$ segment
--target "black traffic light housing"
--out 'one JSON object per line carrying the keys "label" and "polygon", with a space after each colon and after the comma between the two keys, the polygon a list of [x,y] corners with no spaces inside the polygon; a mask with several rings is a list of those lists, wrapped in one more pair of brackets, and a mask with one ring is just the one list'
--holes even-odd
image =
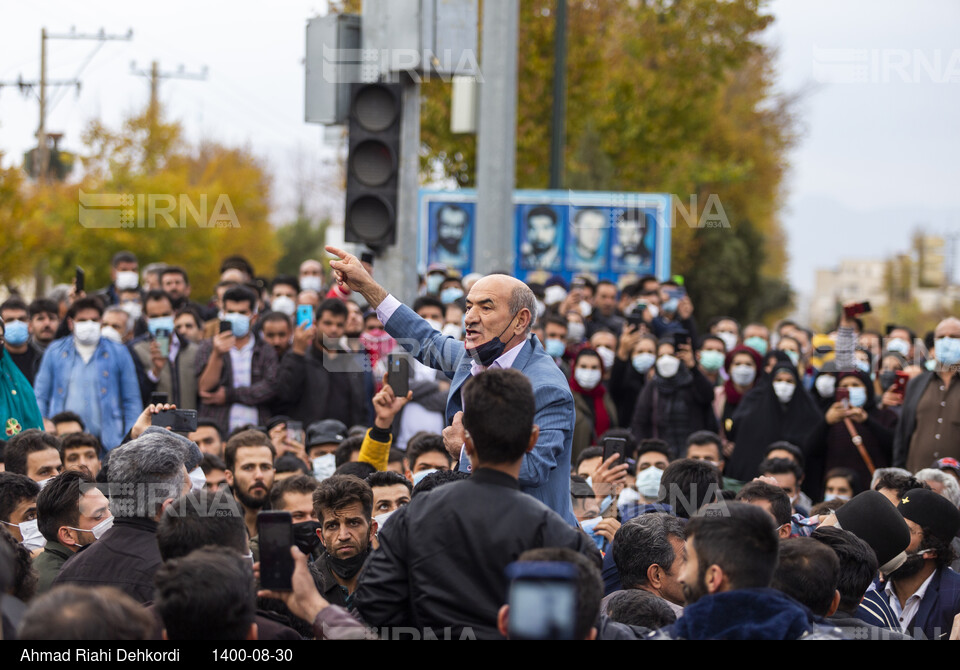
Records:
{"label": "black traffic light housing", "polygon": [[396,239],[399,174],[402,85],[386,83],[366,83],[352,85],[349,121],[349,148],[347,172],[345,225],[345,241],[353,243],[363,243],[376,250],[395,243]]}

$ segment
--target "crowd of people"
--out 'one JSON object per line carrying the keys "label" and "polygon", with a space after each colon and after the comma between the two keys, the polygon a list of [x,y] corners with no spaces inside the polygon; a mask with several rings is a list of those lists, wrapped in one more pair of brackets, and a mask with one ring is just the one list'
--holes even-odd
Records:
{"label": "crowd of people", "polygon": [[[3,638],[28,640],[473,639],[960,639],[960,318],[946,318],[924,335],[901,323],[870,331],[854,309],[841,309],[834,327],[821,334],[788,319],[769,326],[723,317],[702,321],[681,281],[632,276],[618,283],[581,276],[526,283],[506,274],[462,276],[440,264],[428,267],[417,298],[406,306],[376,281],[373,261],[330,247],[329,275],[320,259],[304,261],[297,276],[259,277],[243,256],[225,258],[214,296],[195,303],[187,269],[158,262],[142,267],[131,251],[113,255],[108,287],[92,293],[64,284],[29,302],[15,293],[0,304],[0,418],[4,427],[0,483],[0,605]],[[290,590],[261,585],[262,523],[266,512],[287,512],[292,523]],[[390,385],[394,353],[409,357],[406,395]],[[152,424],[181,409],[190,429]]]}

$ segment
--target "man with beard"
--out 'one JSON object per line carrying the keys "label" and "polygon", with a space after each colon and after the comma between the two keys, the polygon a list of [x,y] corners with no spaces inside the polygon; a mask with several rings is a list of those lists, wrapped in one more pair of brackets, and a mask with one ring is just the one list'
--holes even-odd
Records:
{"label": "man with beard", "polygon": [[371,542],[376,535],[377,525],[372,518],[373,495],[369,485],[357,477],[350,475],[334,475],[321,482],[313,494],[313,505],[314,515],[321,523],[318,535],[324,548],[324,554],[309,566],[318,590],[325,600],[332,604],[350,607],[357,585],[359,571],[370,552]]}
{"label": "man with beard", "polygon": [[645,243],[647,224],[646,215],[642,210],[631,209],[625,211],[616,223],[617,237],[617,244],[614,248],[615,263],[622,267],[636,270],[649,267],[652,260],[652,256]]}
{"label": "man with beard", "polygon": [[243,507],[245,520],[250,537],[257,536],[257,515],[267,502],[274,479],[275,471],[274,467],[275,449],[268,436],[260,431],[251,429],[240,432],[229,439],[226,445],[224,456],[226,467],[226,482],[230,487],[236,500]]}
{"label": "man with beard", "polygon": [[29,324],[31,335],[30,342],[41,351],[45,351],[47,346],[54,340],[60,321],[59,311],[57,305],[54,301],[40,298],[30,303],[28,310],[30,320]]}
{"label": "man with beard", "polygon": [[911,489],[901,500],[898,507],[910,530],[911,542],[907,549],[907,560],[890,574],[883,591],[904,632],[911,634],[915,638],[948,639],[955,616],[960,612],[960,576],[948,567],[955,557],[950,543],[960,528],[960,511],[944,497],[928,489]]}
{"label": "man with beard", "polygon": [[814,615],[783,593],[770,588],[779,558],[779,538],[769,514],[757,506],[733,502],[705,505],[686,526],[686,548],[687,562],[680,576],[686,603],[683,616],[674,624],[651,634],[655,639],[832,639],[840,636],[838,631],[816,624]]}
{"label": "man with beard", "polygon": [[463,241],[467,236],[470,220],[469,215],[465,209],[457,205],[444,205],[438,211],[436,217],[437,242],[435,248],[435,261],[456,267],[460,267],[468,263],[467,250],[463,248]]}

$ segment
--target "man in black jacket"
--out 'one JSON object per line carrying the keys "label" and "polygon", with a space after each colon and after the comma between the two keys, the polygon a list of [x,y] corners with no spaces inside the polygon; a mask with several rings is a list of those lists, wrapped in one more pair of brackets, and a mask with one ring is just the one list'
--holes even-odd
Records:
{"label": "man in black jacket", "polygon": [[167,430],[151,427],[135,440],[118,447],[111,452],[108,467],[108,490],[115,522],[103,537],[66,560],[53,584],[73,583],[83,586],[116,586],[142,604],[153,600],[153,576],[162,563],[156,539],[158,521],[165,506],[190,490],[185,464],[189,454],[189,440]]}
{"label": "man in black jacket", "polygon": [[366,354],[359,355],[345,350],[341,341],[348,313],[347,307],[340,299],[327,299],[317,309],[316,325],[308,327],[298,326],[294,333],[292,346],[285,354],[279,368],[277,383],[277,401],[286,405],[286,415],[307,425],[325,419],[336,419],[348,426],[367,423],[369,400],[364,393],[363,368]]}
{"label": "man in black jacket", "polygon": [[469,380],[463,391],[467,454],[474,468],[470,479],[449,484],[416,498],[393,515],[378,536],[379,543],[360,576],[353,604],[366,622],[377,627],[412,627],[425,637],[452,638],[502,638],[497,629],[497,611],[507,599],[508,580],[503,569],[527,550],[540,547],[566,547],[580,552],[599,563],[600,555],[584,533],[569,526],[559,515],[532,497],[521,493],[518,478],[523,455],[535,447],[539,431],[533,424],[535,405],[532,386],[523,374],[513,369],[491,369]]}

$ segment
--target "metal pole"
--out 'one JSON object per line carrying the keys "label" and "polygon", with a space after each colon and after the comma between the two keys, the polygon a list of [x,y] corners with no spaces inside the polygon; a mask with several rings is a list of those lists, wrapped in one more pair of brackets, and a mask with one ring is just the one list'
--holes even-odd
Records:
{"label": "metal pole", "polygon": [[402,72],[399,76],[403,86],[399,166],[398,177],[399,182],[396,244],[386,249],[375,263],[375,274],[377,281],[402,302],[411,305],[417,294],[418,286],[417,261],[419,168],[420,128],[421,103],[420,98],[420,84],[408,74]]}
{"label": "metal pole", "polygon": [[36,170],[38,183],[45,184],[47,179],[47,145],[46,122],[46,46],[47,34],[45,28],[41,28],[41,35],[40,87],[39,96],[39,104],[40,110],[37,136],[38,140],[38,147],[36,155]]}
{"label": "metal pole", "polygon": [[476,246],[475,270],[481,273],[512,272],[515,256],[513,213],[513,193],[515,182],[516,122],[517,107],[519,4],[516,0],[485,0],[483,13],[482,80],[477,145],[477,219],[475,232]]}
{"label": "metal pole", "polygon": [[565,145],[566,85],[567,31],[567,0],[557,0],[555,15],[555,59],[554,66],[551,151],[550,162],[550,189],[561,189],[563,184]]}

